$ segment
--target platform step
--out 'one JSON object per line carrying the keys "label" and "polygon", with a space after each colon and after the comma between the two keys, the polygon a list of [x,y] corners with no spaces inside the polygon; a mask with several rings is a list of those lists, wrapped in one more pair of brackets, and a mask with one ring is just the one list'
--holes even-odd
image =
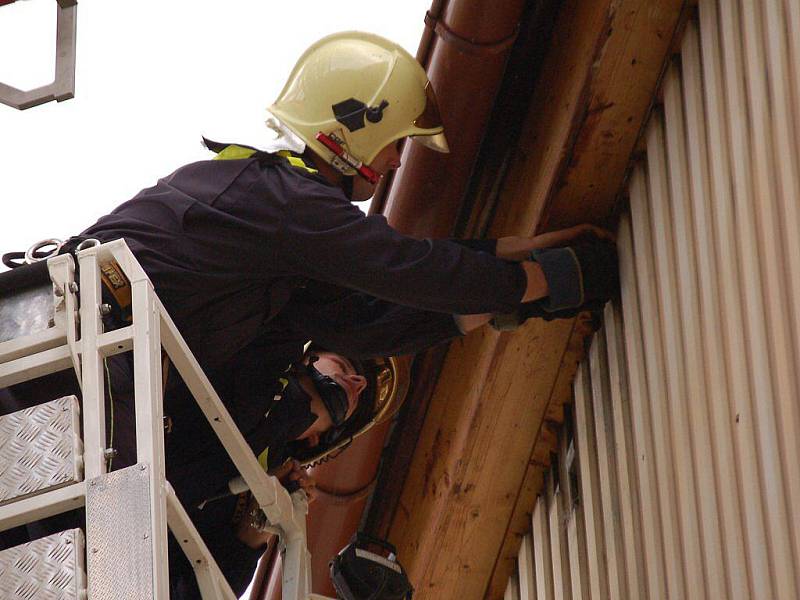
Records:
{"label": "platform step", "polygon": [[79,408],[77,398],[73,395],[56,399],[49,402],[0,417],[0,506],[5,504],[80,481],[82,477],[82,442],[80,437]]}
{"label": "platform step", "polygon": [[84,539],[83,532],[79,529],[72,529],[4,550],[0,552],[0,596],[4,600],[77,600],[86,597],[86,577]]}

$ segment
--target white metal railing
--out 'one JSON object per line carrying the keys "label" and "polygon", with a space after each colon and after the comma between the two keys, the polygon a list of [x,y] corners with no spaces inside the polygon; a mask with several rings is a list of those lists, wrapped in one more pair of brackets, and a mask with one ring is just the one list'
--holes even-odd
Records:
{"label": "white metal railing", "polygon": [[77,27],[77,0],[57,0],[57,17],[55,71],[55,78],[51,83],[29,90],[21,90],[8,84],[0,83],[0,103],[22,110],[55,100],[61,101],[73,98],[74,94],[75,80],[76,35]]}
{"label": "white metal railing", "polygon": [[[74,261],[69,254],[49,259],[48,266],[57,300],[54,329],[0,344],[0,388],[73,367],[78,374],[81,385],[85,474],[83,481],[0,507],[0,531],[83,506],[87,501],[87,483],[107,476],[103,359],[133,349],[135,367],[134,380],[137,462],[148,475],[150,532],[142,537],[149,540],[152,572],[152,594],[146,597],[158,600],[169,598],[167,548],[167,525],[175,534],[193,565],[204,598],[236,598],[165,477],[161,359],[162,347],[183,379],[266,516],[271,531],[278,535],[284,552],[282,594],[285,599],[322,598],[310,593],[310,556],[306,544],[307,499],[302,491],[290,495],[275,478],[266,474],[161,303],[145,273],[122,239],[79,251],[80,287],[74,283]],[[100,314],[101,300],[100,264],[114,260],[131,282],[133,325],[104,333]],[[92,575],[105,565],[89,562],[89,598],[106,597],[92,587]],[[87,524],[86,549],[93,548],[91,529]]]}

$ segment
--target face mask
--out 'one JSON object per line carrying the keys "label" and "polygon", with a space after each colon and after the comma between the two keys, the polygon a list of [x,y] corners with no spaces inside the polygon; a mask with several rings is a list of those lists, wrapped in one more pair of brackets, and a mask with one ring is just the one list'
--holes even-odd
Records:
{"label": "face mask", "polygon": [[295,375],[287,374],[285,377],[287,384],[281,394],[281,399],[275,403],[270,410],[267,420],[273,424],[269,429],[275,434],[280,435],[286,443],[291,442],[301,435],[317,420],[317,416],[311,410],[311,398],[302,387]]}
{"label": "face mask", "polygon": [[321,434],[319,447],[310,449],[304,441],[290,441],[288,445],[291,456],[301,461],[319,452],[319,448],[333,446],[344,435],[350,424],[350,420],[346,419],[349,404],[346,391],[330,377],[320,372],[312,365],[319,357],[312,357],[308,365],[299,365],[295,367],[299,373],[309,376],[330,416],[333,424],[331,428]]}

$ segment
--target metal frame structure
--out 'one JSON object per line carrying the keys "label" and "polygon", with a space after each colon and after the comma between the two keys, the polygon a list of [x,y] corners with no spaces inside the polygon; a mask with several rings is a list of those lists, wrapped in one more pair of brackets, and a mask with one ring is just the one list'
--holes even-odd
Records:
{"label": "metal frame structure", "polygon": [[[87,515],[86,539],[89,600],[119,597],[119,589],[92,583],[104,579],[113,586],[126,585],[124,578],[137,571],[130,558],[131,539],[111,535],[111,549],[104,549],[102,527],[95,527],[94,516],[113,509],[98,490],[120,489],[128,470],[137,470],[136,494],[145,494],[149,507],[134,507],[147,516],[134,525],[138,542],[144,541],[137,554],[139,575],[151,583],[150,591],[138,592],[137,598],[168,599],[167,526],[173,531],[193,565],[204,599],[236,599],[214,560],[165,477],[161,374],[162,347],[187,385],[261,507],[271,531],[278,535],[283,549],[283,599],[324,598],[310,593],[310,556],[306,543],[307,500],[302,490],[290,496],[277,480],[265,473],[153,290],[151,282],[122,239],[79,251],[80,287],[75,282],[73,256],[63,255],[49,259],[48,268],[57,300],[53,328],[0,344],[0,388],[65,369],[75,368],[82,388],[83,451],[84,480],[0,506],[0,531],[86,505]],[[132,350],[136,367],[134,378],[136,425],[137,464],[130,468],[106,473],[106,430],[103,366],[103,358]],[[104,333],[101,317],[100,264],[115,260],[131,283],[133,318],[132,325]],[[123,508],[114,515],[112,522],[129,517]]]}
{"label": "metal frame structure", "polygon": [[[77,17],[77,0],[57,0],[58,6],[56,40],[55,78],[52,82],[44,86],[25,91],[6,84],[0,83],[0,102],[14,108],[22,110],[55,100],[60,102],[74,97]],[[12,3],[12,2],[0,2],[0,6]]]}

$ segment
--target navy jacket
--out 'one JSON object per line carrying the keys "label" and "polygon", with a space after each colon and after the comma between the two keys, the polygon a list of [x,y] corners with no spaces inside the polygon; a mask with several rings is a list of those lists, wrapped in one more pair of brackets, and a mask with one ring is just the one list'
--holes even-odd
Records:
{"label": "navy jacket", "polygon": [[204,369],[226,364],[234,354],[257,336],[261,327],[285,305],[294,289],[310,280],[361,292],[378,299],[426,311],[456,314],[515,311],[525,291],[526,277],[520,266],[445,240],[415,240],[393,230],[381,215],[366,216],[323,178],[287,164],[262,165],[257,158],[198,162],[183,167],[102,218],[82,234],[106,241],[124,238],[153,282],[155,289]]}

